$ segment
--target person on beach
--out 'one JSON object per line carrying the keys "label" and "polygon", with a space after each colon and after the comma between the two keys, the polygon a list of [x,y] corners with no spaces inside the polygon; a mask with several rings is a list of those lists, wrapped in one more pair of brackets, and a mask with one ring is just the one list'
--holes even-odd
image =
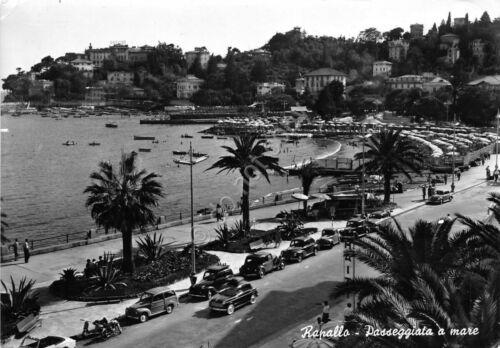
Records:
{"label": "person on beach", "polygon": [[11,246],[14,254],[14,260],[17,261],[19,254],[19,245],[17,237],[14,242]]}
{"label": "person on beach", "polygon": [[23,248],[25,263],[28,263],[29,261],[30,255],[30,251],[28,239],[26,239],[24,245],[23,244]]}
{"label": "person on beach", "polygon": [[328,303],[328,301],[324,301],[323,305],[322,314],[322,321],[323,323],[327,323],[329,321],[329,317],[330,307]]}

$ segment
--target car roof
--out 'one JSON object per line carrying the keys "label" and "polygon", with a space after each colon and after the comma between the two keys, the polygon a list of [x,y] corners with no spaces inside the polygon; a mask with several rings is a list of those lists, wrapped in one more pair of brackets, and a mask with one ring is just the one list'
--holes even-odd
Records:
{"label": "car roof", "polygon": [[310,238],[301,236],[299,237],[293,238],[292,241],[295,240],[305,241],[306,240]]}
{"label": "car roof", "polygon": [[335,231],[338,229],[332,228],[325,228],[321,231]]}
{"label": "car roof", "polygon": [[347,221],[359,222],[363,222],[365,220],[362,218],[356,217],[358,218],[352,218]]}
{"label": "car roof", "polygon": [[167,291],[172,291],[172,289],[170,287],[166,286],[160,286],[162,287],[158,287],[150,289],[144,292],[152,295],[156,295]]}
{"label": "car roof", "polygon": [[247,255],[249,256],[258,256],[260,257],[267,256],[271,253],[264,251],[258,251],[252,254]]}
{"label": "car roof", "polygon": [[214,266],[209,266],[207,269],[207,271],[219,271],[229,268],[229,266],[227,265],[212,265]]}

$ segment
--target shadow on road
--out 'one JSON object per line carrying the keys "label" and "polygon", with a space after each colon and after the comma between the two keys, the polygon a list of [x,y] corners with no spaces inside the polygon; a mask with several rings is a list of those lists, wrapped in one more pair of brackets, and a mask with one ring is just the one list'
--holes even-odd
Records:
{"label": "shadow on road", "polygon": [[[276,336],[282,334],[286,331],[291,329],[302,322],[306,322],[316,315],[320,316],[322,311],[321,302],[325,300],[329,300],[331,306],[341,302],[343,298],[334,300],[330,296],[330,294],[338,282],[329,281],[319,283],[312,287],[303,288],[299,290],[290,292],[282,291],[273,291],[263,297],[259,297],[254,307],[239,324],[217,343],[218,348],[229,347],[227,348],[239,347],[243,341],[246,346],[251,346],[259,342],[264,342],[272,336]],[[205,315],[204,311],[200,311],[198,315]]]}

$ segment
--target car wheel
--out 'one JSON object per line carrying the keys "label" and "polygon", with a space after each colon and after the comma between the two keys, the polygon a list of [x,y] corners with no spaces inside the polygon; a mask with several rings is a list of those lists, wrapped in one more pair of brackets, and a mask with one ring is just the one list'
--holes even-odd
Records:
{"label": "car wheel", "polygon": [[148,319],[148,314],[144,313],[139,316],[139,321],[142,323],[146,322]]}
{"label": "car wheel", "polygon": [[256,302],[256,298],[255,295],[252,294],[250,298],[250,304],[254,304]]}
{"label": "car wheel", "polygon": [[263,278],[265,274],[265,273],[264,269],[260,268],[258,273],[258,277],[261,278]]}
{"label": "car wheel", "polygon": [[233,314],[235,309],[233,304],[230,304],[227,309],[227,313],[228,315],[232,315]]}
{"label": "car wheel", "polygon": [[316,256],[318,252],[318,251],[315,247],[313,250],[313,256]]}
{"label": "car wheel", "polygon": [[297,259],[298,264],[299,263],[302,262],[303,257],[301,256],[303,255],[299,255]]}
{"label": "car wheel", "polygon": [[173,312],[174,306],[171,304],[167,306],[166,311],[167,314],[171,314]]}
{"label": "car wheel", "polygon": [[278,270],[283,270],[285,267],[285,263],[282,261],[281,261],[278,266]]}

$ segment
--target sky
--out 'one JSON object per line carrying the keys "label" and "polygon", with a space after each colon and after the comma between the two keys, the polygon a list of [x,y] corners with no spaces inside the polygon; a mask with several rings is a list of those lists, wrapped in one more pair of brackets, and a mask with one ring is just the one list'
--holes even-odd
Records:
{"label": "sky", "polygon": [[435,21],[438,25],[451,11],[452,17],[463,17],[467,12],[470,19],[478,18],[487,10],[492,19],[500,16],[500,0],[174,0],[0,0],[0,77],[4,78],[8,75],[16,72],[17,67],[27,70],[47,55],[57,58],[67,52],[83,52],[91,42],[94,48],[107,47],[113,41],[125,41],[129,46],[156,45],[159,41],[179,45],[184,52],[203,45],[212,53],[224,55],[228,47],[236,47],[242,51],[262,47],[276,32],[286,32],[297,26],[302,28],[308,35],[356,37],[360,31],[375,26],[381,33],[399,26],[409,31],[409,24],[424,23],[424,34]]}

